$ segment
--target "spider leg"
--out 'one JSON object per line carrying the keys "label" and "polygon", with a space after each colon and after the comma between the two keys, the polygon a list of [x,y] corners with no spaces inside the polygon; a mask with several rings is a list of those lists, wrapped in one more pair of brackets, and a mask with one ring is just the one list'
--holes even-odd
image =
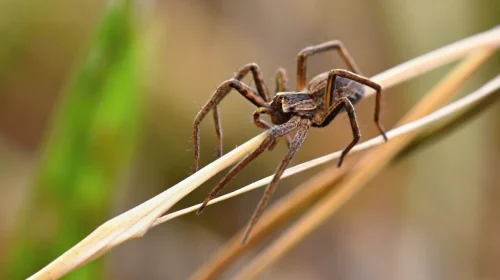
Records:
{"label": "spider leg", "polygon": [[303,49],[298,53],[297,60],[297,83],[298,91],[303,91],[306,85],[306,70],[307,58],[308,56],[333,50],[338,51],[341,57],[345,62],[349,70],[357,74],[362,74],[352,58],[347,51],[340,40],[333,40],[314,46],[310,46]]}
{"label": "spider leg", "polygon": [[279,68],[276,73],[276,82],[275,93],[282,92],[287,92],[288,90],[288,80],[286,70],[283,68]]}
{"label": "spider leg", "polygon": [[270,129],[266,138],[255,150],[250,153],[232,168],[226,175],[211,192],[200,207],[197,212],[197,214],[200,214],[209,202],[212,199],[217,196],[219,192],[223,189],[228,182],[253,160],[259,155],[266,150],[269,146],[273,144],[277,137],[281,137],[291,132],[297,128],[299,124],[300,118],[298,117],[294,117],[289,121],[281,125],[275,126]]}
{"label": "spider leg", "polygon": [[[251,71],[255,82],[258,95],[265,102],[269,102],[270,98],[267,87],[264,82],[262,73],[258,65],[254,63],[249,63],[237,71],[234,75],[234,79],[240,81]],[[219,157],[223,155],[222,142],[222,128],[219,116],[218,107],[217,106],[221,99],[229,93],[233,87],[226,87],[218,93],[222,97],[213,105],[208,110],[213,107],[213,115],[215,126],[216,133],[217,137],[217,152]],[[199,145],[197,144],[199,141],[198,135],[194,135],[194,145],[195,155],[193,173],[198,170],[199,150]],[[257,104],[246,96],[255,106],[261,106],[260,102]],[[195,121],[195,134],[197,133],[197,127],[196,120],[198,120],[198,115]],[[249,91],[255,95],[256,95],[254,91]],[[216,92],[212,98],[214,100]],[[205,109],[206,104],[203,109]],[[203,115],[202,119],[205,117]]]}
{"label": "spider leg", "polygon": [[267,102],[271,101],[269,93],[266,85],[264,81],[262,72],[259,67],[256,63],[250,63],[245,65],[235,73],[234,78],[234,79],[238,80],[242,80],[248,73],[248,72],[252,72],[253,80],[254,80],[257,91],[258,94]]}
{"label": "spider leg", "polygon": [[[217,139],[217,153],[219,157],[223,157],[222,140],[222,129],[219,114],[218,106],[216,105],[212,109],[214,121]],[[198,149],[198,158],[199,156],[199,148]],[[199,136],[195,136],[198,138],[199,140]],[[198,170],[194,170],[195,173]],[[198,146],[199,147],[199,143]]]}
{"label": "spider leg", "polygon": [[[256,125],[261,128],[266,129],[271,129],[272,125],[265,121],[260,119],[260,115],[263,114],[270,114],[273,110],[270,108],[261,107],[254,111],[253,116],[253,120]],[[269,150],[272,150],[280,140],[284,137],[288,147],[290,147],[291,139],[291,138],[288,134],[282,137],[277,137],[277,139],[269,146]]]}
{"label": "spider leg", "polygon": [[380,133],[383,137],[385,141],[388,141],[385,130],[383,126],[380,122],[380,118],[381,100],[382,89],[380,85],[367,78],[362,76],[345,70],[340,69],[330,70],[327,82],[327,86],[325,94],[325,106],[329,106],[334,92],[335,80],[337,76],[345,78],[359,83],[367,86],[376,90],[376,99],[375,108],[374,121]]}
{"label": "spider leg", "polygon": [[211,109],[215,110],[213,114],[215,121],[216,131],[218,139],[218,145],[219,155],[222,155],[222,132],[220,124],[218,110],[217,106],[222,99],[229,93],[231,89],[235,89],[249,101],[258,107],[267,107],[268,105],[265,100],[258,95],[254,90],[242,82],[236,79],[231,79],[222,83],[216,90],[212,97],[202,108],[195,118],[193,125],[193,134],[194,158],[193,173],[197,171],[200,154],[199,149],[199,125]]}
{"label": "spider leg", "polygon": [[272,180],[266,188],[265,192],[254,213],[248,225],[246,230],[242,242],[242,246],[246,243],[251,232],[255,225],[258,221],[262,214],[281,177],[284,171],[296,153],[303,143],[305,139],[311,123],[309,119],[302,119],[296,134],[292,142],[289,150],[283,159],[281,163],[277,169],[275,174]]}
{"label": "spider leg", "polygon": [[349,152],[359,141],[361,136],[359,127],[354,107],[350,100],[346,97],[342,97],[333,103],[328,110],[328,113],[324,115],[323,121],[330,117],[331,114],[337,115],[343,108],[347,112],[350,122],[352,130],[353,139],[343,150],[337,164],[337,168],[341,166],[345,157]]}

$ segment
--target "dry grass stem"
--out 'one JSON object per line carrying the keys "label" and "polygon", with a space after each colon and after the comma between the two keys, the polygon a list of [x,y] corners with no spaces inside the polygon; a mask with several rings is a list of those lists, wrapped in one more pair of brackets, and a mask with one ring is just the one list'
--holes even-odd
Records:
{"label": "dry grass stem", "polygon": [[[270,207],[264,214],[256,225],[249,239],[245,246],[241,246],[241,241],[244,235],[244,228],[229,240],[188,279],[192,280],[205,279],[215,279],[241,255],[256,246],[269,235],[273,233],[278,228],[297,215],[303,212],[328,190],[328,186],[334,183],[341,179],[347,169],[344,168],[340,169],[336,168],[327,168],[308,180],[307,184],[303,184],[296,188],[285,197],[270,205]],[[332,181],[331,184],[324,184],[323,176],[329,175]]]}
{"label": "dry grass stem", "polygon": [[136,207],[108,221],[96,229],[92,233],[69,250],[38,272],[28,279],[57,279],[102,255],[123,242],[137,238],[142,237],[150,227],[155,220],[181,199],[192,191],[198,186],[219,172],[235,163],[249,152],[264,139],[265,134],[261,134],[198,171],[195,175],[190,176],[169,189]]}
{"label": "dry grass stem", "polygon": [[[253,279],[302,240],[334,213],[360,190],[372,178],[377,174],[407,145],[418,135],[418,131],[393,139],[387,143],[377,148],[365,156],[346,173],[344,178],[317,203],[282,235],[235,276],[236,279]],[[460,64],[427,94],[425,98],[408,113],[400,122],[401,124],[413,121],[426,115],[440,107],[458,91],[468,77],[489,57],[495,52],[492,51],[481,51],[476,54],[472,55]],[[327,173],[322,173],[324,177],[314,176],[314,181],[324,185],[332,182],[331,176]],[[494,82],[498,86],[498,78]],[[494,87],[490,83],[487,87]],[[333,178],[337,182],[337,175]]]}
{"label": "dry grass stem", "polygon": [[[158,218],[177,202],[204,182],[219,172],[232,165],[256,147],[265,138],[265,132],[250,140],[167,190],[130,210],[108,221],[100,226],[84,239],[31,277],[28,279],[57,279],[104,254],[119,244],[129,240],[142,237]],[[375,81],[381,84],[384,89],[453,61],[467,54],[480,49],[497,49],[500,45],[500,28],[495,28],[457,42],[402,64],[374,77]]]}
{"label": "dry grass stem", "polygon": [[[474,102],[467,105],[465,109],[459,110],[453,113],[453,115],[427,127],[425,130],[420,133],[416,139],[399,154],[395,160],[396,161],[403,158],[407,155],[410,154],[439,139],[447,136],[454,132],[457,129],[472,120],[477,116],[486,111],[492,106],[497,103],[495,103],[500,97],[498,90],[499,77],[496,77],[495,79],[474,93],[464,98],[460,99],[460,102]],[[492,88],[485,96],[481,90],[489,90],[487,85],[496,86],[496,89]],[[452,104],[462,105],[457,102]]]}

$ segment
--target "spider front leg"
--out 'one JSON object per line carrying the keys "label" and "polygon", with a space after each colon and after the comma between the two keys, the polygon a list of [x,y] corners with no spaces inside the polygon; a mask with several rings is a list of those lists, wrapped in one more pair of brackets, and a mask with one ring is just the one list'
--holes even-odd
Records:
{"label": "spider front leg", "polygon": [[224,188],[226,184],[246,166],[275,142],[278,137],[282,137],[286,135],[296,129],[299,125],[301,121],[299,117],[294,117],[287,122],[281,125],[275,126],[270,129],[267,136],[261,144],[254,150],[234,166],[218,184],[212,191],[200,207],[197,212],[199,215],[211,200],[218,195],[220,191]]}
{"label": "spider front leg", "polygon": [[256,63],[249,63],[244,66],[235,73],[233,79],[240,80],[240,81],[250,72],[251,72],[254,80],[257,91],[257,92],[264,100],[264,101],[268,102],[271,100],[270,97],[267,87],[263,79],[263,75],[262,72],[259,67]]}
{"label": "spider front leg", "polygon": [[[260,115],[263,114],[268,114],[272,113],[273,110],[269,108],[263,107],[261,107],[254,111],[253,116],[253,120],[256,125],[261,128],[266,129],[271,129],[272,125],[263,120],[260,119]],[[272,150],[276,145],[282,138],[283,137],[279,137],[269,146],[269,150]],[[291,138],[288,134],[284,136],[288,147],[290,148]]]}
{"label": "spider front leg", "polygon": [[218,87],[212,97],[202,108],[195,118],[193,125],[193,144],[194,156],[193,173],[198,170],[200,153],[199,150],[199,125],[211,109],[214,109],[214,115],[218,140],[219,156],[222,152],[222,133],[220,125],[217,106],[224,97],[229,93],[231,89],[235,89],[248,100],[257,107],[268,107],[269,105],[266,101],[247,85],[236,79],[232,79],[224,82]]}
{"label": "spider front leg", "polygon": [[[264,82],[262,73],[259,67],[256,63],[249,63],[237,71],[234,75],[233,79],[240,81],[251,71],[257,90],[258,96],[266,102],[270,102],[270,98],[267,87]],[[213,109],[213,115],[215,126],[217,138],[217,152],[219,157],[223,155],[222,142],[222,128],[219,116],[218,106],[218,102],[210,108]],[[195,155],[193,173],[198,170],[199,150],[199,145],[197,144],[199,140],[198,136],[194,135],[195,140],[193,141],[195,148],[194,147]],[[226,87],[225,89],[219,92],[219,94],[222,98],[228,94],[232,87]],[[198,119],[198,115],[195,121],[195,133],[197,133],[197,127],[196,120]],[[251,100],[249,100],[257,106],[261,106],[259,102],[259,104],[257,104]],[[251,92],[256,95],[254,91]]]}
{"label": "spider front leg", "polygon": [[307,47],[302,50],[298,53],[297,60],[297,83],[298,91],[303,91],[306,85],[306,77],[307,57],[311,55],[317,54],[333,50],[338,51],[341,57],[347,65],[349,70],[357,74],[362,74],[352,58],[347,51],[347,49],[343,46],[342,42],[337,40],[333,40],[314,46]]}
{"label": "spider front leg", "polygon": [[327,86],[325,96],[325,106],[329,106],[332,97],[334,92],[335,86],[335,80],[337,76],[342,77],[367,86],[376,90],[376,99],[375,106],[374,121],[380,133],[383,137],[385,141],[388,141],[385,130],[383,126],[380,122],[381,100],[382,89],[380,85],[367,78],[351,72],[344,70],[340,69],[330,70],[327,82]]}

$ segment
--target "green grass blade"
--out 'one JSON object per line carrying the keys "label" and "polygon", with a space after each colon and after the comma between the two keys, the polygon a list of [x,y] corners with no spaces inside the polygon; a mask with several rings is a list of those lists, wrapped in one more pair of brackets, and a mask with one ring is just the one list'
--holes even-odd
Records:
{"label": "green grass blade", "polygon": [[[53,122],[53,127],[43,148],[43,154],[38,176],[26,212],[20,217],[11,251],[6,279],[20,279],[25,278],[42,267],[79,241],[107,218],[110,203],[117,177],[124,171],[132,156],[139,131],[140,119],[139,72],[140,64],[132,4],[113,4],[106,12],[91,43],[85,59],[63,96]],[[102,261],[96,261],[69,275],[67,279],[96,279],[103,278]]]}

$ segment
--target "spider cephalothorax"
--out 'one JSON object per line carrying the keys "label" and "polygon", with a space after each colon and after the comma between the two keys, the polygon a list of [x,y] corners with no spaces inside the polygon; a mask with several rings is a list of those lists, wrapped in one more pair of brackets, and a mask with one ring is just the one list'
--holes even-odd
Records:
{"label": "spider cephalothorax", "polygon": [[[354,105],[364,97],[364,85],[376,90],[375,122],[378,129],[387,142],[385,132],[379,121],[381,94],[381,87],[376,83],[362,76],[356,65],[340,41],[330,41],[322,44],[305,48],[299,52],[297,59],[298,64],[297,73],[297,91],[288,91],[286,72],[281,68],[277,70],[275,97],[271,100],[260,70],[257,64],[253,63],[246,65],[237,72],[233,78],[222,83],[217,89],[210,100],[203,107],[196,117],[194,123],[194,163],[193,172],[198,171],[199,153],[199,124],[212,109],[218,139],[217,146],[219,155],[222,155],[222,134],[217,105],[233,88],[257,107],[253,114],[254,123],[259,127],[268,130],[266,139],[253,151],[232,168],[202,204],[197,213],[201,212],[210,200],[216,196],[227,183],[233,177],[255,158],[267,149],[271,149],[284,137],[290,149],[279,166],[272,180],[267,187],[264,195],[255,212],[249,224],[242,243],[245,243],[253,227],[261,215],[282,174],[293,157],[304,141],[310,127],[326,127],[341,111],[346,111],[349,117],[353,134],[353,139],[343,151],[338,163],[339,168],[345,156],[360,139],[360,133],[355,114]],[[331,50],[337,50],[347,65],[349,70],[336,69],[322,73],[313,78],[306,86],[306,62],[308,56]],[[256,86],[256,92],[241,81],[251,70]],[[274,126],[260,119],[260,114],[269,114]],[[297,131],[292,140],[289,134],[293,131]]]}

